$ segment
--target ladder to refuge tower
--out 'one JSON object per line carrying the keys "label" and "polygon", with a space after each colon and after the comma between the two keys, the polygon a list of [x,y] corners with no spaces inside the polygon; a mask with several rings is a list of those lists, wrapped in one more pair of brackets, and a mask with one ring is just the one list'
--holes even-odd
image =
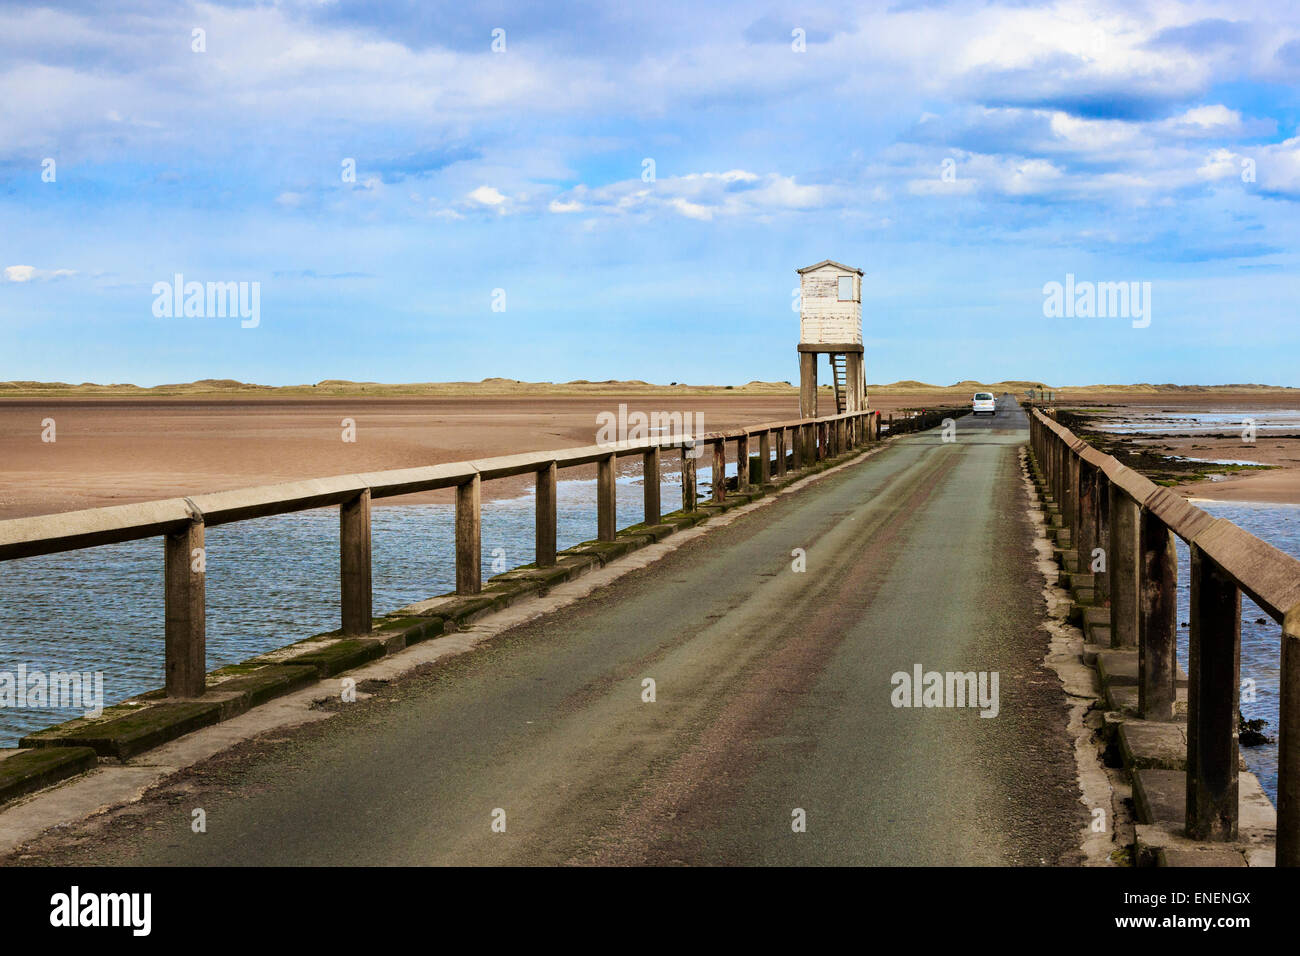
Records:
{"label": "ladder to refuge tower", "polygon": [[843,414],[846,410],[847,379],[846,362],[846,356],[842,353],[832,353],[829,357],[831,362],[836,408],[836,414]]}

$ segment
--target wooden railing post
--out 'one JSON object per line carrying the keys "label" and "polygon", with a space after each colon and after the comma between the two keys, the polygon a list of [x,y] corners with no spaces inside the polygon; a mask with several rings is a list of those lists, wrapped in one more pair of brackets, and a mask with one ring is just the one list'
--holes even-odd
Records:
{"label": "wooden railing post", "polygon": [[456,589],[457,594],[472,594],[481,592],[481,477],[476,473],[470,480],[457,486],[456,497],[455,543]]}
{"label": "wooden railing post", "polygon": [[355,498],[340,505],[340,564],[342,631],[344,635],[355,636],[370,634],[372,620],[372,557],[371,534],[371,494],[368,487]]}
{"label": "wooden railing post", "polygon": [[1083,500],[1080,491],[1080,484],[1082,465],[1081,457],[1076,449],[1067,449],[1067,469],[1070,491],[1068,512],[1065,512],[1071,529],[1071,546],[1078,555],[1078,568],[1082,570],[1087,567],[1084,554],[1080,551],[1081,523]]}
{"label": "wooden railing post", "polygon": [[165,689],[168,697],[194,698],[203,696],[206,685],[205,584],[206,555],[204,549],[204,524],[201,516],[195,515],[186,529],[164,536],[165,568]]}
{"label": "wooden railing post", "polygon": [[687,441],[681,449],[682,510],[688,512],[696,511],[697,499],[697,484],[696,465],[697,459],[691,454],[700,446],[694,441]]}
{"label": "wooden railing post", "polygon": [[1068,522],[1068,512],[1066,511],[1064,469],[1064,453],[1065,443],[1063,438],[1054,433],[1051,440],[1054,490],[1055,497],[1063,525]]}
{"label": "wooden railing post", "polygon": [[1276,845],[1276,866],[1300,867],[1300,606],[1286,614],[1283,623],[1279,684],[1278,787]]}
{"label": "wooden railing post", "polygon": [[1111,637],[1111,646],[1117,648],[1137,646],[1139,635],[1139,610],[1141,583],[1141,566],[1139,556],[1139,528],[1142,508],[1129,495],[1113,482],[1110,487],[1110,552],[1107,557],[1109,574]]}
{"label": "wooden railing post", "polygon": [[788,472],[787,449],[787,429],[783,427],[775,430],[775,443],[777,456],[776,469],[776,475],[780,478],[784,478]]}
{"label": "wooden railing post", "polygon": [[1047,462],[1049,483],[1055,502],[1059,509],[1062,502],[1060,481],[1059,450],[1062,440],[1053,432],[1049,432],[1047,438]]}
{"label": "wooden railing post", "polygon": [[1110,495],[1111,483],[1105,471],[1099,468],[1094,471],[1095,486],[1093,492],[1095,524],[1094,531],[1095,547],[1100,548],[1105,561],[1104,570],[1100,573],[1094,572],[1094,597],[1097,607],[1107,607],[1110,603],[1110,582],[1109,569],[1111,545],[1110,536]]}
{"label": "wooden railing post", "polygon": [[771,431],[763,431],[759,437],[759,486],[767,485],[771,480]]}
{"label": "wooden railing post", "polygon": [[790,431],[792,454],[792,463],[795,470],[799,470],[804,467],[805,455],[805,450],[804,427],[801,425],[796,425]]}
{"label": "wooden railing post", "polygon": [[1077,507],[1076,512],[1078,519],[1075,533],[1078,539],[1074,543],[1078,556],[1077,566],[1080,573],[1088,573],[1094,559],[1093,552],[1097,545],[1097,471],[1090,463],[1083,461],[1082,456],[1075,455],[1075,466],[1078,482]]}
{"label": "wooden railing post", "polygon": [[737,457],[738,491],[743,492],[750,486],[750,441],[748,433],[742,433],[737,440]]}
{"label": "wooden railing post", "polygon": [[726,487],[725,480],[725,466],[726,462],[725,451],[726,442],[723,438],[712,441],[712,501],[721,503],[725,498]]}
{"label": "wooden railing post", "polygon": [[1159,517],[1142,507],[1139,518],[1139,550],[1140,584],[1138,609],[1139,685],[1139,712],[1147,719],[1157,721],[1173,721],[1176,697],[1177,579],[1178,562],[1174,535]]}
{"label": "wooden railing post", "polygon": [[1191,546],[1191,578],[1189,659],[1188,745],[1186,775],[1186,832],[1194,840],[1234,841],[1238,832],[1238,711],[1241,593],[1236,583],[1193,542]]}
{"label": "wooden railing post", "polygon": [[551,462],[537,471],[535,487],[535,559],[538,567],[550,567],[555,565],[557,549],[557,475],[558,467],[556,462]]}
{"label": "wooden railing post", "polygon": [[659,523],[661,515],[660,488],[661,453],[660,447],[656,446],[643,453],[644,513],[644,520],[647,525],[654,525]]}
{"label": "wooden railing post", "polygon": [[615,541],[617,517],[616,507],[615,455],[611,453],[597,461],[597,497],[598,541]]}
{"label": "wooden railing post", "polygon": [[1063,525],[1071,529],[1072,539],[1075,533],[1074,516],[1074,508],[1071,461],[1072,453],[1066,440],[1062,437],[1058,441],[1059,455],[1058,466],[1060,474],[1061,495],[1059,502]]}

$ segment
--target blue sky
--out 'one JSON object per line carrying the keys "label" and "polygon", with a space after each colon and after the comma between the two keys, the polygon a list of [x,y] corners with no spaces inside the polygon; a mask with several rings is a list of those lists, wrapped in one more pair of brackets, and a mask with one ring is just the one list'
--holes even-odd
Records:
{"label": "blue sky", "polygon": [[[830,257],[862,268],[868,382],[1036,379],[1056,384],[1136,382],[1300,384],[1297,258],[1300,204],[1300,12],[1278,3],[673,3],[412,3],[141,4],[0,3],[0,379],[159,383],[217,377],[284,385],[333,378],[386,381],[634,379],[725,384],[797,378],[796,268]],[[260,283],[260,321],[255,329],[228,317],[156,317],[152,287],[180,272],[187,280]],[[1151,319],[1045,317],[1043,286],[1070,274],[1085,282],[1151,282]],[[505,290],[505,311],[492,311],[493,289]]]}

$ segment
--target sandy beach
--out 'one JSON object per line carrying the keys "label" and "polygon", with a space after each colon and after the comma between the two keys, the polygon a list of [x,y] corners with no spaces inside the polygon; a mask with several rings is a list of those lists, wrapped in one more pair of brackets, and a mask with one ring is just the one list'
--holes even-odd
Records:
{"label": "sandy beach", "polygon": [[[1224,390],[1183,389],[1160,393],[1103,389],[1063,390],[1058,396],[1058,407],[1086,415],[1092,426],[1102,430],[1122,429],[1122,436],[1113,437],[1136,450],[1147,449],[1162,456],[1189,460],[1185,469],[1206,477],[1175,483],[1175,491],[1190,499],[1300,505],[1300,391],[1293,389]],[[1257,427],[1253,442],[1243,437],[1244,423],[1249,417],[1262,423],[1277,422],[1277,427]],[[1267,470],[1251,468],[1251,464],[1269,466]],[[1293,417],[1297,426],[1288,425]]]}
{"label": "sandy beach", "polygon": [[[137,502],[353,472],[413,467],[503,454],[587,445],[596,441],[597,414],[616,411],[623,401],[630,411],[700,413],[707,431],[798,417],[797,391],[785,388],[716,394],[665,391],[661,394],[525,394],[412,397],[279,397],[275,395],[127,397],[30,397],[0,399],[0,519]],[[881,396],[872,404],[886,415],[899,408],[944,402],[942,392]],[[531,477],[493,481],[484,487],[485,497],[515,497],[531,486]],[[384,500],[399,504],[451,500],[449,491]],[[44,420],[54,419],[56,442],[41,441]],[[561,478],[591,478],[593,469],[565,469]],[[355,442],[343,442],[344,419],[355,421]],[[635,472],[635,461],[621,463]]]}
{"label": "sandy beach", "polygon": [[[596,439],[597,416],[626,404],[629,411],[701,414],[706,431],[798,417],[798,391],[785,383],[756,382],[737,387],[655,386],[640,382],[521,383],[497,379],[484,382],[393,385],[343,382],[275,389],[221,381],[141,389],[130,386],[75,386],[0,382],[0,519],[128,503],[355,472],[411,467],[504,454],[592,444]],[[1243,444],[1235,427],[1188,433],[1172,426],[1167,434],[1128,434],[1123,440],[1178,457],[1253,461],[1276,469],[1182,483],[1178,490],[1187,497],[1300,504],[1300,427],[1278,434],[1262,430],[1253,444]],[[1058,406],[1079,411],[1100,422],[1195,414],[1263,414],[1283,408],[1300,412],[1300,391],[1283,389],[1201,389],[1098,386],[1058,391]],[[982,385],[969,381],[946,387],[907,382],[868,386],[868,404],[886,416],[901,410],[966,404],[974,390],[986,388],[1023,397],[1026,381]],[[491,499],[524,494],[532,482],[526,477],[490,482],[483,491]],[[451,500],[449,491],[385,500],[389,504]],[[46,419],[54,419],[56,442],[41,441]],[[345,418],[355,422],[355,442],[343,441]],[[591,478],[592,469],[570,469],[562,478]],[[638,468],[630,458],[620,465],[630,473]],[[820,399],[831,408],[833,401],[827,388]]]}

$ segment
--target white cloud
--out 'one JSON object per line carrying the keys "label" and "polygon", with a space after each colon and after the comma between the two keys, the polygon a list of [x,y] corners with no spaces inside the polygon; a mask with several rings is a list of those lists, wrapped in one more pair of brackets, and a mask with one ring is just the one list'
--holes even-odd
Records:
{"label": "white cloud", "polygon": [[710,221],[719,217],[761,217],[783,212],[793,212],[824,207],[833,201],[833,190],[830,186],[800,183],[793,177],[775,173],[763,174],[741,169],[734,169],[723,172],[699,172],[660,178],[648,185],[637,177],[598,187],[576,186],[565,194],[551,199],[548,208],[555,213],[584,210],[613,215],[653,215],[660,212],[668,212],[699,221]]}
{"label": "white cloud", "polygon": [[507,197],[494,187],[483,185],[471,191],[466,197],[471,201],[487,207],[498,207],[507,202]]}
{"label": "white cloud", "polygon": [[713,218],[713,209],[689,201],[680,197],[670,200],[670,205],[685,217],[703,221],[708,221]]}
{"label": "white cloud", "polygon": [[1198,168],[1197,173],[1201,178],[1213,181],[1236,176],[1240,166],[1240,157],[1230,149],[1216,149],[1210,153],[1203,164]]}
{"label": "white cloud", "polygon": [[75,270],[66,269],[42,270],[29,265],[15,265],[4,268],[3,273],[6,281],[14,283],[24,283],[32,281],[40,281],[55,280],[70,277],[77,274]]}
{"label": "white cloud", "polygon": [[1300,135],[1280,143],[1242,151],[1255,161],[1257,182],[1261,191],[1300,200]]}

